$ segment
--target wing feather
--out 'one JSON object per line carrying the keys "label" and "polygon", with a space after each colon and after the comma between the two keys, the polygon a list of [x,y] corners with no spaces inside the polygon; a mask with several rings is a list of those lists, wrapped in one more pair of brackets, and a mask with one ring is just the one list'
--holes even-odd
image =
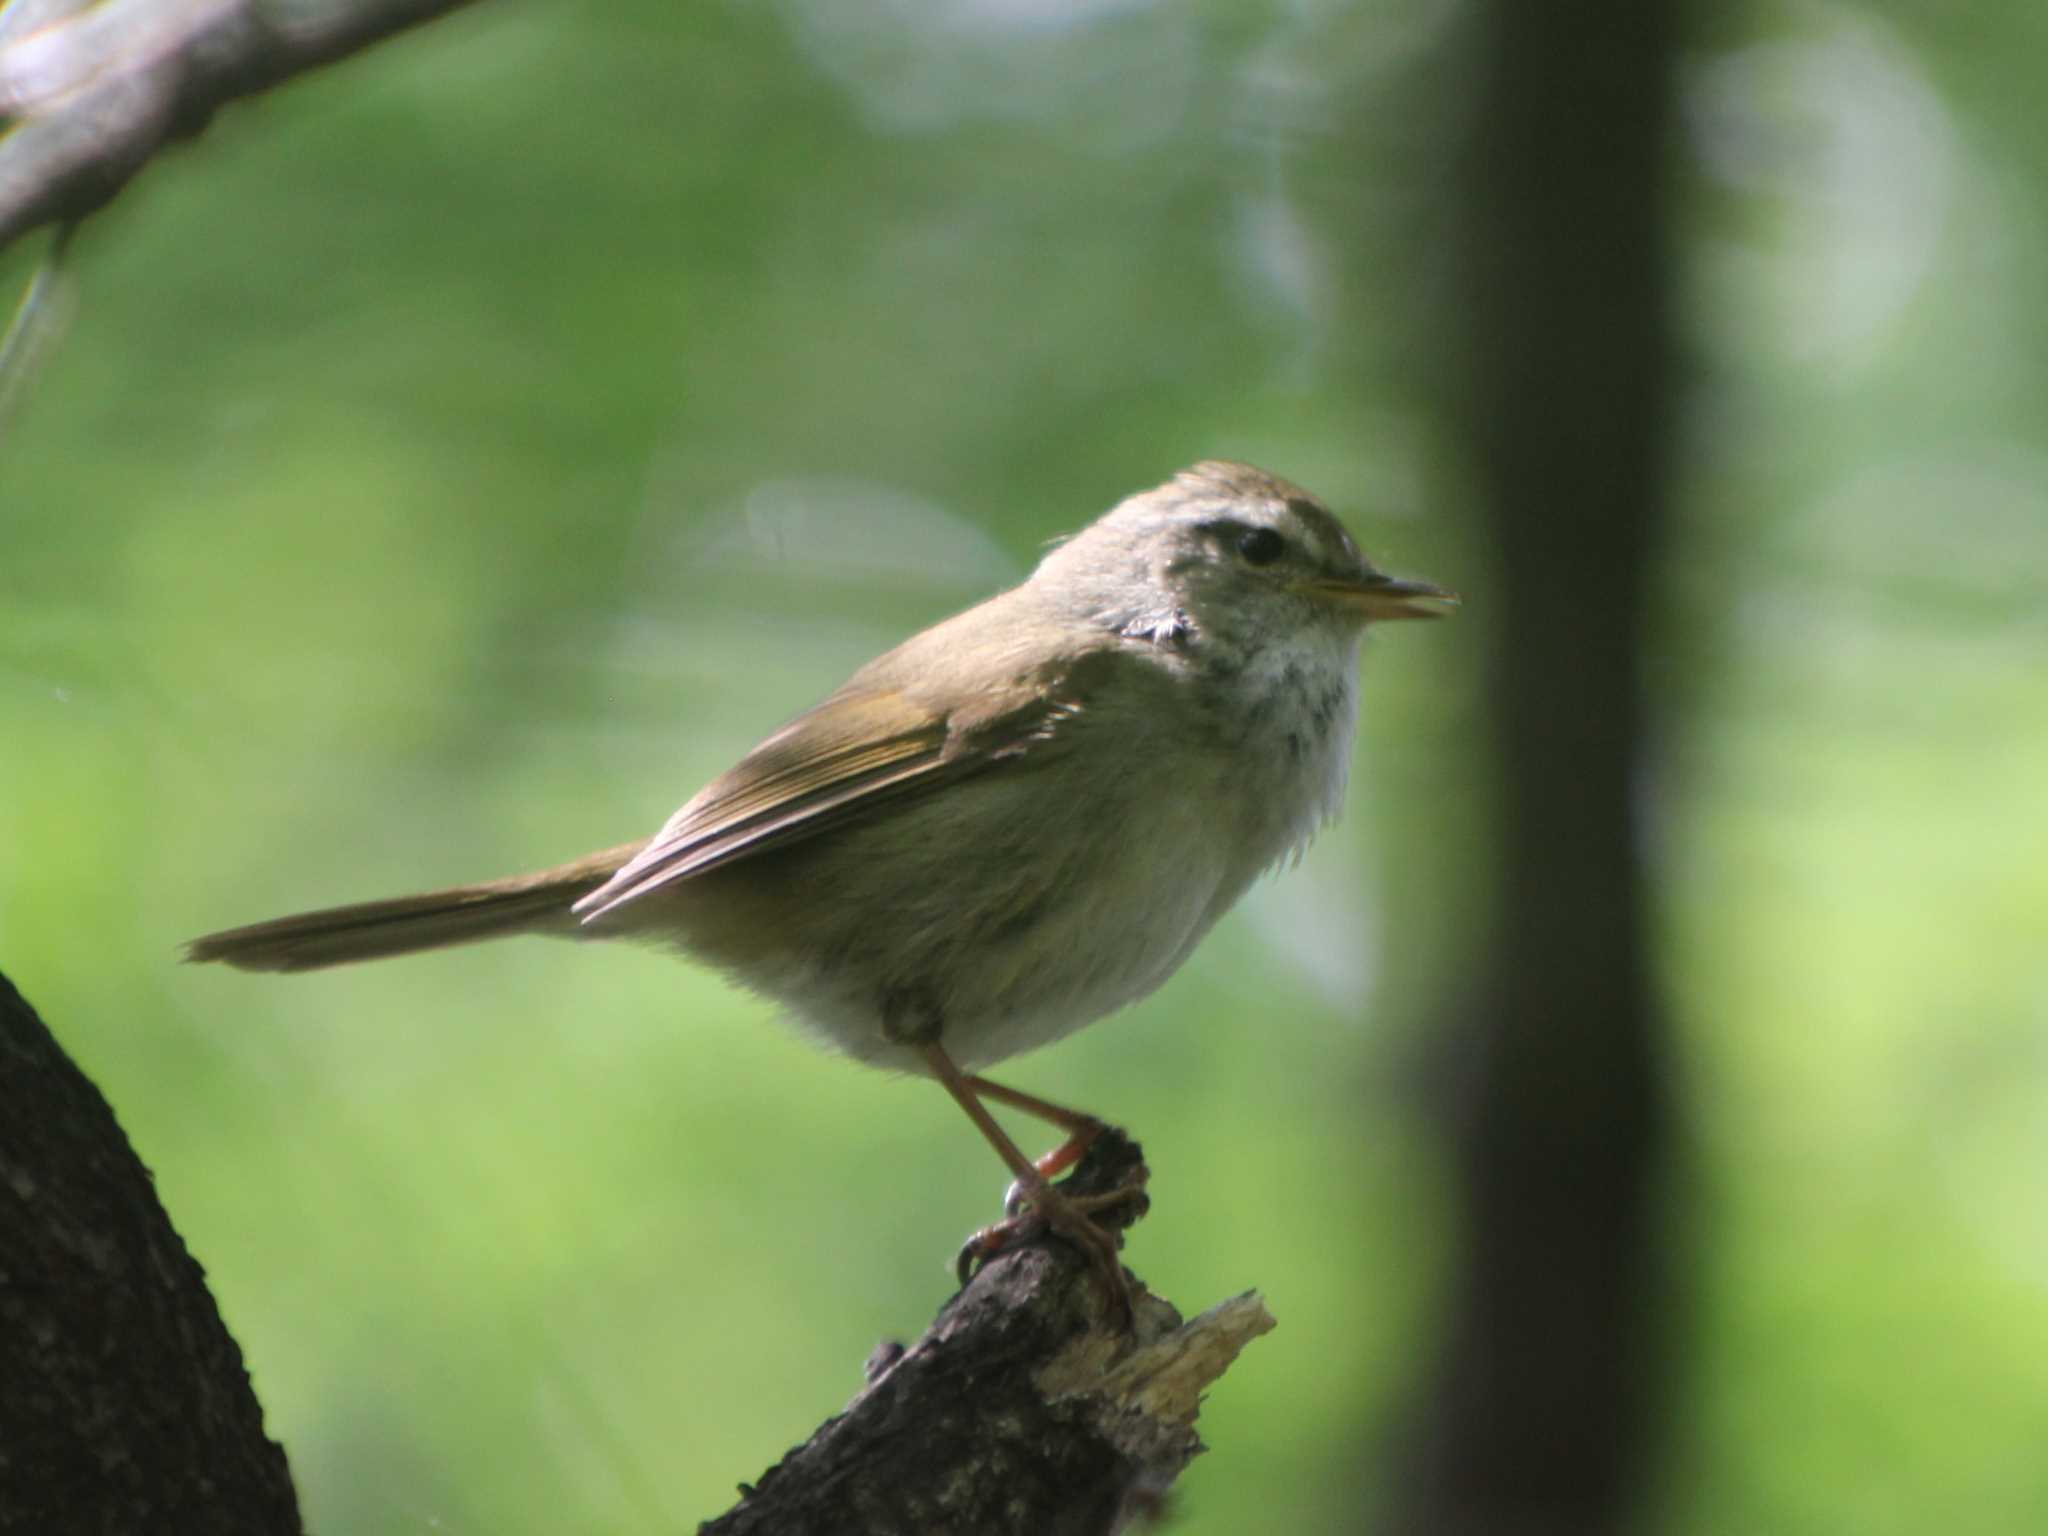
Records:
{"label": "wing feather", "polygon": [[770,737],[681,808],[638,855],[572,908],[587,924],[648,893],[760,852],[818,833],[852,815],[1041,749],[1082,707],[1082,678],[1096,669],[1085,665],[1061,669],[1054,678],[1026,675],[950,711],[933,708],[902,688],[856,680]]}

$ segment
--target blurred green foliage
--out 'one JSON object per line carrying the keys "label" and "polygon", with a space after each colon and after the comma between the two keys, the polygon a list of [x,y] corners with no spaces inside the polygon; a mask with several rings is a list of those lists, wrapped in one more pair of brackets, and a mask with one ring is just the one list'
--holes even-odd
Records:
{"label": "blurred green foliage", "polygon": [[[1003,1178],[942,1095],[818,1056],[757,1002],[661,955],[521,943],[293,980],[179,969],[180,938],[290,909],[515,871],[648,831],[705,778],[876,649],[1024,572],[1040,543],[1197,456],[1249,457],[1321,491],[1385,563],[1465,588],[1468,617],[1375,643],[1351,814],[1297,870],[1265,886],[1158,998],[1007,1075],[1132,1124],[1157,1173],[1133,1265],[1187,1307],[1259,1285],[1280,1318],[1204,1410],[1215,1455],[1182,1482],[1180,1530],[1352,1529],[1386,1474],[1457,1238],[1446,1226],[1444,1134],[1417,1071],[1485,910],[1483,784],[1475,693],[1490,570],[1464,519],[1437,344],[1462,37],[1454,7],[712,3],[607,5],[478,7],[242,109],[151,171],[79,241],[79,314],[0,453],[0,961],[112,1099],[221,1300],[320,1531],[618,1532],[689,1525],[850,1396],[876,1337],[917,1332],[943,1296],[952,1245],[993,1210]],[[2036,9],[2001,0],[1965,31],[1918,7],[1803,6],[1720,16],[1692,58],[1679,151],[1692,386],[1681,542],[1651,670],[1667,725],[1643,804],[1659,833],[1662,925],[1692,1140],[1671,1184],[1684,1389],[1660,1522],[1673,1532],[2020,1532],[2048,1521],[2048,945],[2048,433],[2046,143],[2019,112],[2048,53]]]}

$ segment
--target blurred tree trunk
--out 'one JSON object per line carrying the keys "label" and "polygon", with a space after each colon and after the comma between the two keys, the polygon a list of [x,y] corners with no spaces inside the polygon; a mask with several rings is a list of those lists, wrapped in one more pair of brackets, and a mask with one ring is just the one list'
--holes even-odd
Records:
{"label": "blurred tree trunk", "polygon": [[1649,756],[1643,695],[1645,624],[1666,515],[1674,380],[1669,213],[1676,7],[1661,0],[1486,1],[1475,18],[1478,50],[1463,196],[1462,376],[1465,434],[1487,540],[1500,562],[1494,609],[1469,614],[1493,630],[1487,709],[1496,732],[1499,903],[1464,1036],[1459,1154],[1464,1248],[1445,1339],[1392,1525],[1402,1532],[1610,1532],[1630,1525],[1654,1450],[1662,1393],[1663,1227],[1653,1206],[1671,1130],[1663,1057],[1666,1037],[1646,954],[1643,800]]}
{"label": "blurred tree trunk", "polygon": [[123,1532],[206,1532],[213,1536],[291,1536],[302,1529],[283,1451],[268,1437],[237,1346],[222,1322],[197,1263],[188,1254],[102,1096],[65,1055],[24,999],[0,976],[0,1384],[0,1530],[61,1536]]}

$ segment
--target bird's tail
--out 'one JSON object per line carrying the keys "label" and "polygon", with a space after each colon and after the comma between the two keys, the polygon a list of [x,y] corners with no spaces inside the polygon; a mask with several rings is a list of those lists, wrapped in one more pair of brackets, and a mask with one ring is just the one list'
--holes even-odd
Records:
{"label": "bird's tail", "polygon": [[222,961],[247,971],[296,972],[530,932],[574,935],[581,927],[570,909],[573,902],[602,884],[645,845],[635,842],[531,874],[445,890],[301,913],[207,935],[185,945],[185,959],[196,962]]}

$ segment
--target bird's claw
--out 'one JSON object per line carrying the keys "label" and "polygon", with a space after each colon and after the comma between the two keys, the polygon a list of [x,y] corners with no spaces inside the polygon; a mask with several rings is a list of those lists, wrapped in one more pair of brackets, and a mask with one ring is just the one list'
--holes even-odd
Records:
{"label": "bird's claw", "polygon": [[1018,1219],[1013,1213],[1002,1222],[981,1228],[972,1234],[961,1244],[955,1259],[955,1274],[959,1285],[964,1288],[983,1264],[995,1257],[1013,1242],[1015,1234],[1011,1224]]}
{"label": "bird's claw", "polygon": [[[1033,1207],[1020,1179],[1009,1186],[1004,1199],[1005,1219],[977,1230],[961,1245],[955,1260],[955,1276],[964,1288],[981,1266],[1006,1251],[1042,1236],[1049,1229],[1059,1231],[1065,1226]],[[1111,1290],[1121,1290],[1120,1265],[1115,1257],[1116,1234],[1090,1220],[1094,1213],[1146,1198],[1143,1168],[1137,1177],[1124,1186],[1104,1194],[1062,1197],[1061,1203],[1082,1220],[1082,1230],[1065,1233],[1089,1254],[1119,1271]],[[1127,1295],[1123,1304],[1128,1311]]]}

